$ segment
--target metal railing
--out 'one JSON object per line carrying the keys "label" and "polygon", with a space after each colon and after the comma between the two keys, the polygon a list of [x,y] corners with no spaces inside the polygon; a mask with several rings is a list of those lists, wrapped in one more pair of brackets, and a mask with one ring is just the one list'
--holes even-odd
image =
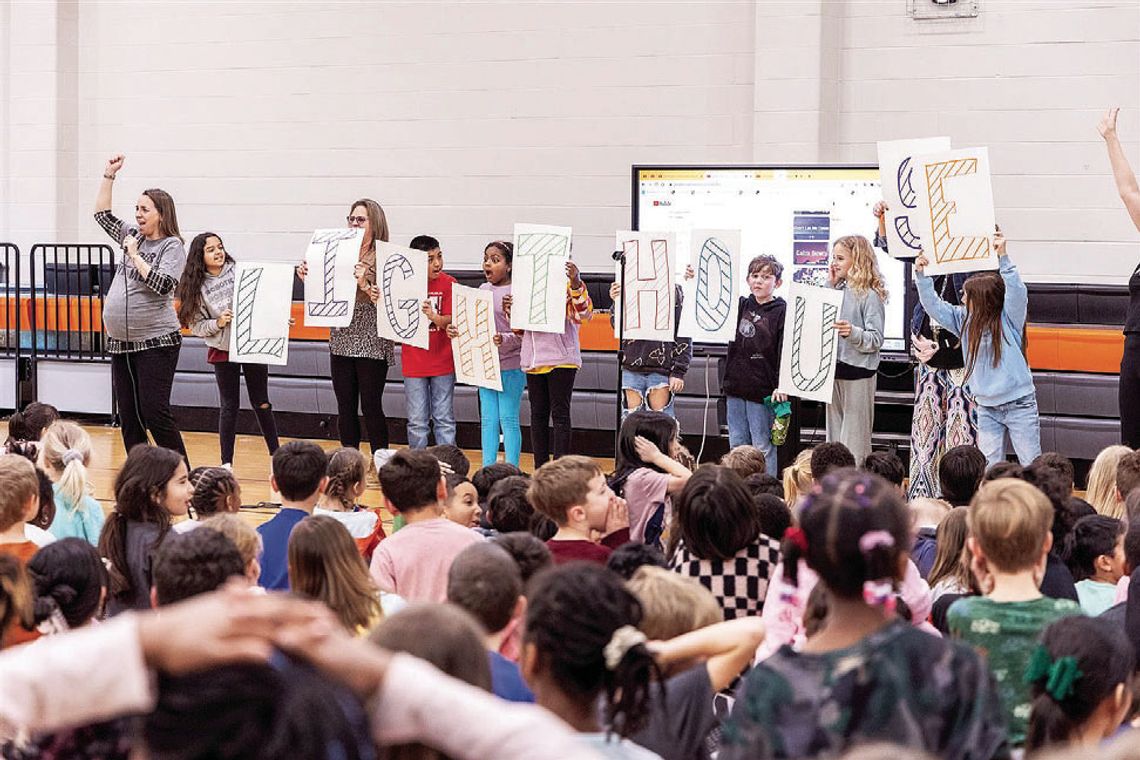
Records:
{"label": "metal railing", "polygon": [[115,262],[112,248],[105,244],[36,244],[31,249],[29,278],[31,349],[34,358],[56,359],[72,361],[107,362],[111,359],[106,352],[102,323],[104,299],[114,275]]}

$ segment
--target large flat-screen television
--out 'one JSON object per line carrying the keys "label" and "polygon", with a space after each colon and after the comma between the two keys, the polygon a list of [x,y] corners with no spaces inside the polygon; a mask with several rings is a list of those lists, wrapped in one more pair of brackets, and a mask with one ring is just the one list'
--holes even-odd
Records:
{"label": "large flat-screen television", "polygon": [[[792,281],[826,286],[828,261],[833,241],[842,236],[856,233],[873,239],[876,223],[871,207],[882,197],[877,166],[665,166],[635,165],[632,172],[632,225],[635,230],[676,232],[678,237],[677,272],[683,271],[688,245],[688,231],[695,229],[741,229],[742,267],[757,254],[772,254],[784,264],[784,284],[778,294],[786,297],[788,283]],[[876,249],[879,266],[889,290],[883,352],[904,356],[908,352],[910,301],[907,295],[909,266]],[[747,294],[747,284],[741,276],[741,295]]]}

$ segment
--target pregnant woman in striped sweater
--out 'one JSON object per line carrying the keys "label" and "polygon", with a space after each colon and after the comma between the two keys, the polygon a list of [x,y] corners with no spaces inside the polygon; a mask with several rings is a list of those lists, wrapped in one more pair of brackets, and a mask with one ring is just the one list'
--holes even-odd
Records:
{"label": "pregnant woman in striped sweater", "polygon": [[232,468],[234,455],[241,374],[245,375],[247,394],[270,454],[274,453],[279,445],[277,430],[268,395],[268,366],[263,364],[230,362],[228,354],[235,274],[235,261],[226,251],[220,236],[210,231],[196,235],[191,244],[184,272],[178,287],[178,316],[182,325],[190,329],[193,334],[204,339],[207,346],[207,360],[213,367],[220,398],[218,427],[222,466]]}

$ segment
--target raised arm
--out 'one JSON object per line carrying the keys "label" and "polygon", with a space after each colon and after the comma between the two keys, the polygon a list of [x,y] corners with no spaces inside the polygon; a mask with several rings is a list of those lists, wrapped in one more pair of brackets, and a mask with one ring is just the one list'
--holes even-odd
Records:
{"label": "raised arm", "polygon": [[1098,125],[1098,130],[1105,141],[1118,192],[1135,226],[1140,230],[1140,185],[1127,159],[1117,134],[1116,126],[1119,108],[1113,108],[1106,112]]}
{"label": "raised arm", "polygon": [[999,272],[1005,283],[1005,296],[1003,304],[1003,309],[1005,316],[1017,324],[1024,324],[1027,318],[1028,292],[1016,266],[1006,253],[1006,241],[1000,230],[994,236],[994,247],[999,256]]}
{"label": "raised arm", "polygon": [[749,617],[719,623],[685,634],[664,642],[656,642],[650,646],[659,664],[664,665],[696,659],[704,659],[713,691],[727,688],[752,660],[765,635],[765,625],[759,618]]}
{"label": "raised arm", "polygon": [[960,306],[953,306],[942,299],[934,289],[932,278],[925,274],[925,266],[930,262],[924,253],[916,258],[914,266],[916,277],[916,285],[921,305],[926,312],[933,320],[960,337],[965,314],[964,308]]}
{"label": "raised arm", "polygon": [[126,157],[121,154],[116,154],[107,161],[97,195],[94,209],[95,213],[109,211],[112,207],[112,199],[113,183],[118,172],[122,167]]}

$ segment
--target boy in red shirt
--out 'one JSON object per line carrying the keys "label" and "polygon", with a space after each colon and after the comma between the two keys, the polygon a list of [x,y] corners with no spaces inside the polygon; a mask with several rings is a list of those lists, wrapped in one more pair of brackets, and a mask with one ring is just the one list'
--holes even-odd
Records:
{"label": "boy in red shirt", "polygon": [[[536,510],[547,516],[557,524],[558,532],[546,542],[557,565],[581,559],[604,564],[614,549],[630,541],[629,516],[625,501],[614,494],[597,464],[586,456],[568,455],[544,464],[535,472],[528,493],[528,498]],[[595,531],[603,537],[597,543],[591,535]]]}
{"label": "boy in red shirt", "polygon": [[438,240],[431,236],[421,235],[411,240],[410,247],[425,252],[428,258],[428,296],[423,305],[423,312],[431,322],[429,329],[429,346],[426,350],[404,344],[401,348],[401,358],[408,418],[408,443],[410,448],[421,449],[428,447],[429,430],[434,428],[436,445],[454,444],[456,431],[453,403],[455,380],[452,348],[445,329],[451,323],[452,291],[456,279],[443,272],[443,257]]}

